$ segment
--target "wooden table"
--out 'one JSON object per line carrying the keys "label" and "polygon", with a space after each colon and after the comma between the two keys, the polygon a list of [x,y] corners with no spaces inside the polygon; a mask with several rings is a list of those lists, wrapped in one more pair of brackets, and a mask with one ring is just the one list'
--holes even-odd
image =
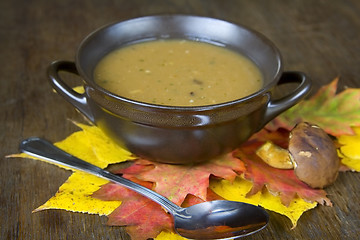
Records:
{"label": "wooden table", "polygon": [[[73,60],[76,49],[82,39],[92,31],[101,26],[112,22],[145,15],[168,13],[177,13],[208,16],[223,19],[248,26],[263,33],[275,43],[282,53],[286,70],[297,70],[305,72],[312,78],[314,85],[313,91],[340,75],[340,87],[360,87],[360,0],[330,1],[313,1],[309,0],[245,1],[198,0],[188,1],[183,0],[173,1],[157,0],[151,1],[131,0],[76,1],[64,0],[53,1],[45,0],[1,0],[0,5],[0,79],[0,109],[0,166],[1,239],[129,239],[121,227],[105,227],[106,218],[92,215],[55,210],[44,211],[32,214],[31,211],[49,199],[66,179],[70,173],[48,164],[25,159],[5,159],[5,155],[18,152],[18,144],[24,138],[35,135],[54,141],[60,141],[77,129],[68,119],[83,121],[82,117],[67,103],[59,96],[53,93],[45,74],[47,64],[56,59],[64,59]],[[247,239],[359,239],[360,231],[360,173],[340,173],[336,184],[326,189],[333,202],[333,207],[320,206],[303,214],[295,230],[290,230],[291,224],[289,219],[271,212],[271,221],[267,229]]]}

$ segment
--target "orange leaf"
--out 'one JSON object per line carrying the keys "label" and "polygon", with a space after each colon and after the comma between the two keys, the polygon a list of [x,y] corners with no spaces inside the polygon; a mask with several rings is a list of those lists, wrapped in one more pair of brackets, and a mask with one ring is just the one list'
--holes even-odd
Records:
{"label": "orange leaf", "polygon": [[171,215],[166,213],[161,207],[161,206],[149,199],[138,195],[137,201],[125,201],[112,213],[107,217],[109,218],[108,223],[109,225],[118,226],[126,226],[126,232],[130,235],[132,239],[143,239],[154,238],[164,230],[171,231],[172,229],[172,219]]}
{"label": "orange leaf", "polygon": [[[192,206],[200,203],[205,202],[205,201],[193,195],[189,194],[188,194],[183,202],[181,206],[185,208],[186,207]],[[207,190],[207,197],[206,201],[220,200],[224,200],[224,198],[220,196],[213,191],[209,188]]]}
{"label": "orange leaf", "polygon": [[[123,203],[108,216],[108,225],[117,226],[125,226],[128,234],[134,239],[143,239],[154,238],[164,230],[172,231],[173,227],[172,217],[168,214],[165,211],[161,206],[149,199],[133,191],[114,183],[108,183],[92,195],[94,197],[106,201],[117,200],[121,200]],[[152,188],[153,183],[141,181],[133,178],[131,180],[148,188]]]}
{"label": "orange leaf", "polygon": [[126,172],[122,171],[123,174],[133,170],[131,169],[140,167],[137,165],[148,166],[154,166],[154,168],[140,174],[132,175],[144,181],[155,182],[154,190],[179,205],[183,202],[187,195],[191,194],[206,201],[207,195],[207,190],[209,186],[209,179],[210,175],[233,181],[238,174],[237,172],[243,172],[245,168],[242,162],[238,159],[233,157],[231,153],[226,155],[205,163],[196,165],[174,165],[152,162],[143,159],[135,161],[134,163]]}

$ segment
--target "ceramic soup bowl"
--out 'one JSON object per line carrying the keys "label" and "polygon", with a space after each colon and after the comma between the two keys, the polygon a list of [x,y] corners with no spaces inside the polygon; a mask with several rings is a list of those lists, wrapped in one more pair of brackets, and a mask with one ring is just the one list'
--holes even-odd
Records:
{"label": "ceramic soup bowl", "polygon": [[[204,17],[181,15],[159,15],[142,17],[112,24],[101,28],[90,34],[80,45],[77,52],[75,62],[63,61],[55,61],[48,67],[48,74],[50,82],[55,90],[119,145],[137,155],[153,161],[178,164],[191,164],[206,161],[231,151],[238,147],[253,134],[263,128],[265,124],[282,112],[294,105],[308,93],[311,83],[307,76],[300,72],[283,72],[281,56],[277,48],[267,39],[262,35],[245,27],[221,20]],[[264,84],[260,90],[243,98],[224,103],[204,106],[188,107],[165,106],[141,102],[119,96],[97,85],[93,78],[93,72],[98,63],[105,55],[114,50],[132,43],[157,39],[187,39],[216,44],[240,53],[246,56],[254,62],[262,73]],[[62,71],[73,73],[80,76],[86,93],[80,94],[74,91],[59,74]],[[282,96],[275,99],[272,94],[275,88],[284,83],[290,83],[296,86],[290,91]]]}

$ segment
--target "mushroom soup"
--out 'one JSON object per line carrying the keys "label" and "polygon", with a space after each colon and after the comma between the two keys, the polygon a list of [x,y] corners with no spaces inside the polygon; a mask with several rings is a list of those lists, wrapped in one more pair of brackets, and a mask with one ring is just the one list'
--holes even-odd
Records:
{"label": "mushroom soup", "polygon": [[130,99],[148,103],[173,106],[201,106],[222,103],[242,98],[260,90],[263,84],[262,74],[255,64],[247,58],[226,48],[207,43],[187,40],[157,40],[133,44],[113,51],[100,60],[94,71],[94,79],[97,84],[107,90],[120,96]]}

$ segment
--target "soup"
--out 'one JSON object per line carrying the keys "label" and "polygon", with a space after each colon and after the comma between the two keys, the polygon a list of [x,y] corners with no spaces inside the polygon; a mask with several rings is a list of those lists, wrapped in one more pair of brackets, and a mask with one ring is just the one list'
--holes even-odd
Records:
{"label": "soup", "polygon": [[187,40],[158,40],[134,44],[112,51],[99,62],[94,71],[94,79],[98,85],[111,92],[123,97],[143,102],[162,105],[177,106],[201,106],[222,103],[242,98],[259,90],[263,86],[262,74],[255,64],[247,58],[226,48],[207,43]]}

